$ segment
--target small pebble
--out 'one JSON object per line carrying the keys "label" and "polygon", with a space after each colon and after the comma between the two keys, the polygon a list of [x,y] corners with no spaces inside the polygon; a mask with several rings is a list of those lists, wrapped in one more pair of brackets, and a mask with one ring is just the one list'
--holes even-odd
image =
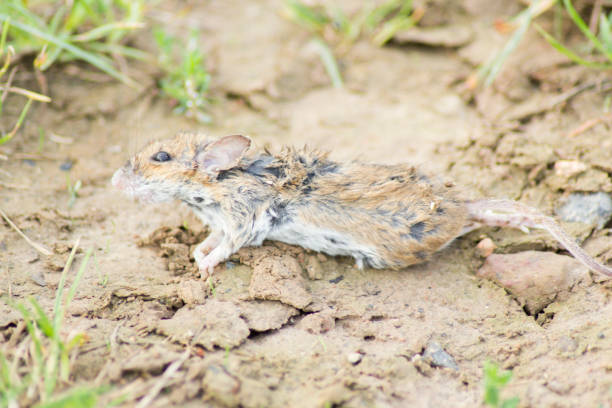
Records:
{"label": "small pebble", "polygon": [[589,194],[579,193],[574,193],[570,194],[561,207],[556,210],[557,215],[564,221],[569,222],[581,222],[587,224],[596,224],[598,229],[603,228],[612,217],[612,199],[608,193],[601,192]]}
{"label": "small pebble", "polygon": [[485,238],[478,243],[476,247],[476,251],[478,255],[485,258],[492,254],[493,252],[497,247],[494,243],[490,238]]}
{"label": "small pebble", "polygon": [[360,363],[362,359],[362,355],[359,353],[355,352],[347,354],[347,358],[348,362],[353,365],[356,365]]}
{"label": "small pebble", "polygon": [[432,366],[437,367],[443,367],[452,369],[458,371],[459,368],[452,356],[447,353],[437,342],[431,340],[428,344],[424,352],[423,356]]}
{"label": "small pebble", "polygon": [[33,167],[34,165],[35,167],[35,161],[28,159],[23,159],[23,163]]}
{"label": "small pebble", "polygon": [[225,264],[227,270],[230,270],[236,267],[236,264],[233,262],[229,261],[228,260]]}
{"label": "small pebble", "polygon": [[68,159],[66,160],[60,164],[59,168],[63,171],[67,171],[71,170],[74,164],[74,163],[72,160]]}
{"label": "small pebble", "polygon": [[337,284],[338,283],[344,279],[344,277],[343,275],[339,275],[339,276],[328,281],[333,284]]}
{"label": "small pebble", "polygon": [[558,160],[554,165],[554,169],[556,174],[563,177],[571,177],[583,172],[587,170],[588,166],[584,163],[579,161],[571,160]]}
{"label": "small pebble", "polygon": [[43,273],[39,271],[35,271],[30,274],[30,276],[31,280],[36,284],[44,288],[47,284]]}
{"label": "small pebble", "polygon": [[317,257],[313,256],[306,257],[305,268],[309,279],[314,280],[322,279],[323,275],[323,271],[320,262]]}

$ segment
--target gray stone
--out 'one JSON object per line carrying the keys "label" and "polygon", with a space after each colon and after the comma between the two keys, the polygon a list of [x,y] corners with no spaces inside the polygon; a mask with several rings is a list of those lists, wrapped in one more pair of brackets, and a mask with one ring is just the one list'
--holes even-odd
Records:
{"label": "gray stone", "polygon": [[609,194],[602,192],[588,194],[580,193],[574,193],[570,194],[561,207],[557,209],[556,213],[563,221],[572,222],[581,222],[587,224],[595,224],[599,230],[604,227],[607,222],[612,218],[612,199]]}
{"label": "gray stone", "polygon": [[455,361],[453,357],[449,354],[435,341],[428,342],[428,344],[424,352],[423,356],[425,360],[429,362],[432,366],[437,367],[443,367],[452,369],[458,371],[459,368]]}

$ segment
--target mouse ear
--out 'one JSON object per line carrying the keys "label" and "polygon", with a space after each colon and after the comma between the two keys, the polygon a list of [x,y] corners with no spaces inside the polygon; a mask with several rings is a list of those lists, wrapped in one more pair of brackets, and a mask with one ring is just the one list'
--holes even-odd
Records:
{"label": "mouse ear", "polygon": [[200,169],[210,173],[217,173],[221,171],[229,169],[236,166],[250,146],[251,142],[250,138],[240,135],[226,136],[212,143],[203,151],[196,154],[195,161]]}

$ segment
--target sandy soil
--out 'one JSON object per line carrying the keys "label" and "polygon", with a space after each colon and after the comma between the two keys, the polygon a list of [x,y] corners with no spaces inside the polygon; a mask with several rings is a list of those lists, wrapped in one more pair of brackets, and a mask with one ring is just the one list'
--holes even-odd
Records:
{"label": "sandy soil", "polygon": [[[245,248],[215,272],[213,289],[197,278],[188,252],[207,232],[186,206],[168,205],[147,206],[119,196],[109,185],[110,176],[146,139],[167,137],[184,128],[218,135],[241,133],[250,135],[259,147],[308,144],[330,151],[334,159],[358,158],[385,163],[409,162],[456,181],[470,198],[483,196],[518,199],[551,214],[569,192],[612,192],[612,142],[609,115],[588,129],[580,126],[604,115],[607,93],[600,89],[610,75],[569,65],[536,34],[529,34],[493,87],[469,95],[462,83],[507,37],[495,31],[493,22],[520,11],[518,3],[502,1],[431,2],[424,23],[468,31],[464,43],[451,47],[397,44],[381,48],[360,41],[340,59],[347,89],[333,90],[308,42],[309,36],[279,15],[281,1],[233,2],[162,3],[153,15],[178,32],[186,23],[200,27],[213,77],[213,124],[205,127],[173,114],[166,101],[155,96],[152,69],[135,65],[131,74],[148,87],[139,92],[113,82],[83,80],[87,67],[61,69],[48,73],[52,105],[35,107],[19,135],[0,150],[9,159],[0,161],[0,206],[28,236],[54,250],[52,257],[41,256],[4,224],[0,231],[0,293],[21,301],[31,294],[50,310],[62,267],[77,236],[83,248],[95,247],[95,254],[69,310],[66,330],[81,330],[89,336],[74,367],[74,383],[112,384],[114,393],[128,395],[126,406],[133,405],[160,380],[164,370],[177,360],[183,363],[151,406],[221,406],[268,407],[366,406],[473,407],[482,405],[482,365],[488,359],[515,373],[504,395],[520,397],[522,407],[612,406],[612,282],[583,271],[580,279],[553,285],[537,309],[530,309],[520,295],[475,274],[485,261],[475,245],[489,236],[500,253],[540,250],[559,251],[559,246],[543,234],[486,228],[459,239],[430,262],[401,271],[357,270],[349,259],[327,257],[270,241],[260,248]],[[565,225],[601,261],[612,258],[612,236],[609,229],[594,230],[590,225]],[[0,302],[0,335],[7,340],[15,329],[19,314]],[[68,145],[48,140],[37,155],[39,127],[73,140]],[[65,177],[83,182],[74,205],[70,208]],[[577,173],[560,171],[566,161],[584,164]],[[145,37],[139,39],[145,47],[153,47]],[[36,85],[25,75],[22,83]]]}

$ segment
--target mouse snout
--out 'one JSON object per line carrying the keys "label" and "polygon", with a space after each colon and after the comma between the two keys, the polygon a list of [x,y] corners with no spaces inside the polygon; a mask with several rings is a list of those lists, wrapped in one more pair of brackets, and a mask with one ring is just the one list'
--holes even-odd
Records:
{"label": "mouse snout", "polygon": [[119,168],[114,174],[111,180],[111,182],[112,186],[121,190],[128,190],[130,189],[130,185],[129,178],[124,168]]}

